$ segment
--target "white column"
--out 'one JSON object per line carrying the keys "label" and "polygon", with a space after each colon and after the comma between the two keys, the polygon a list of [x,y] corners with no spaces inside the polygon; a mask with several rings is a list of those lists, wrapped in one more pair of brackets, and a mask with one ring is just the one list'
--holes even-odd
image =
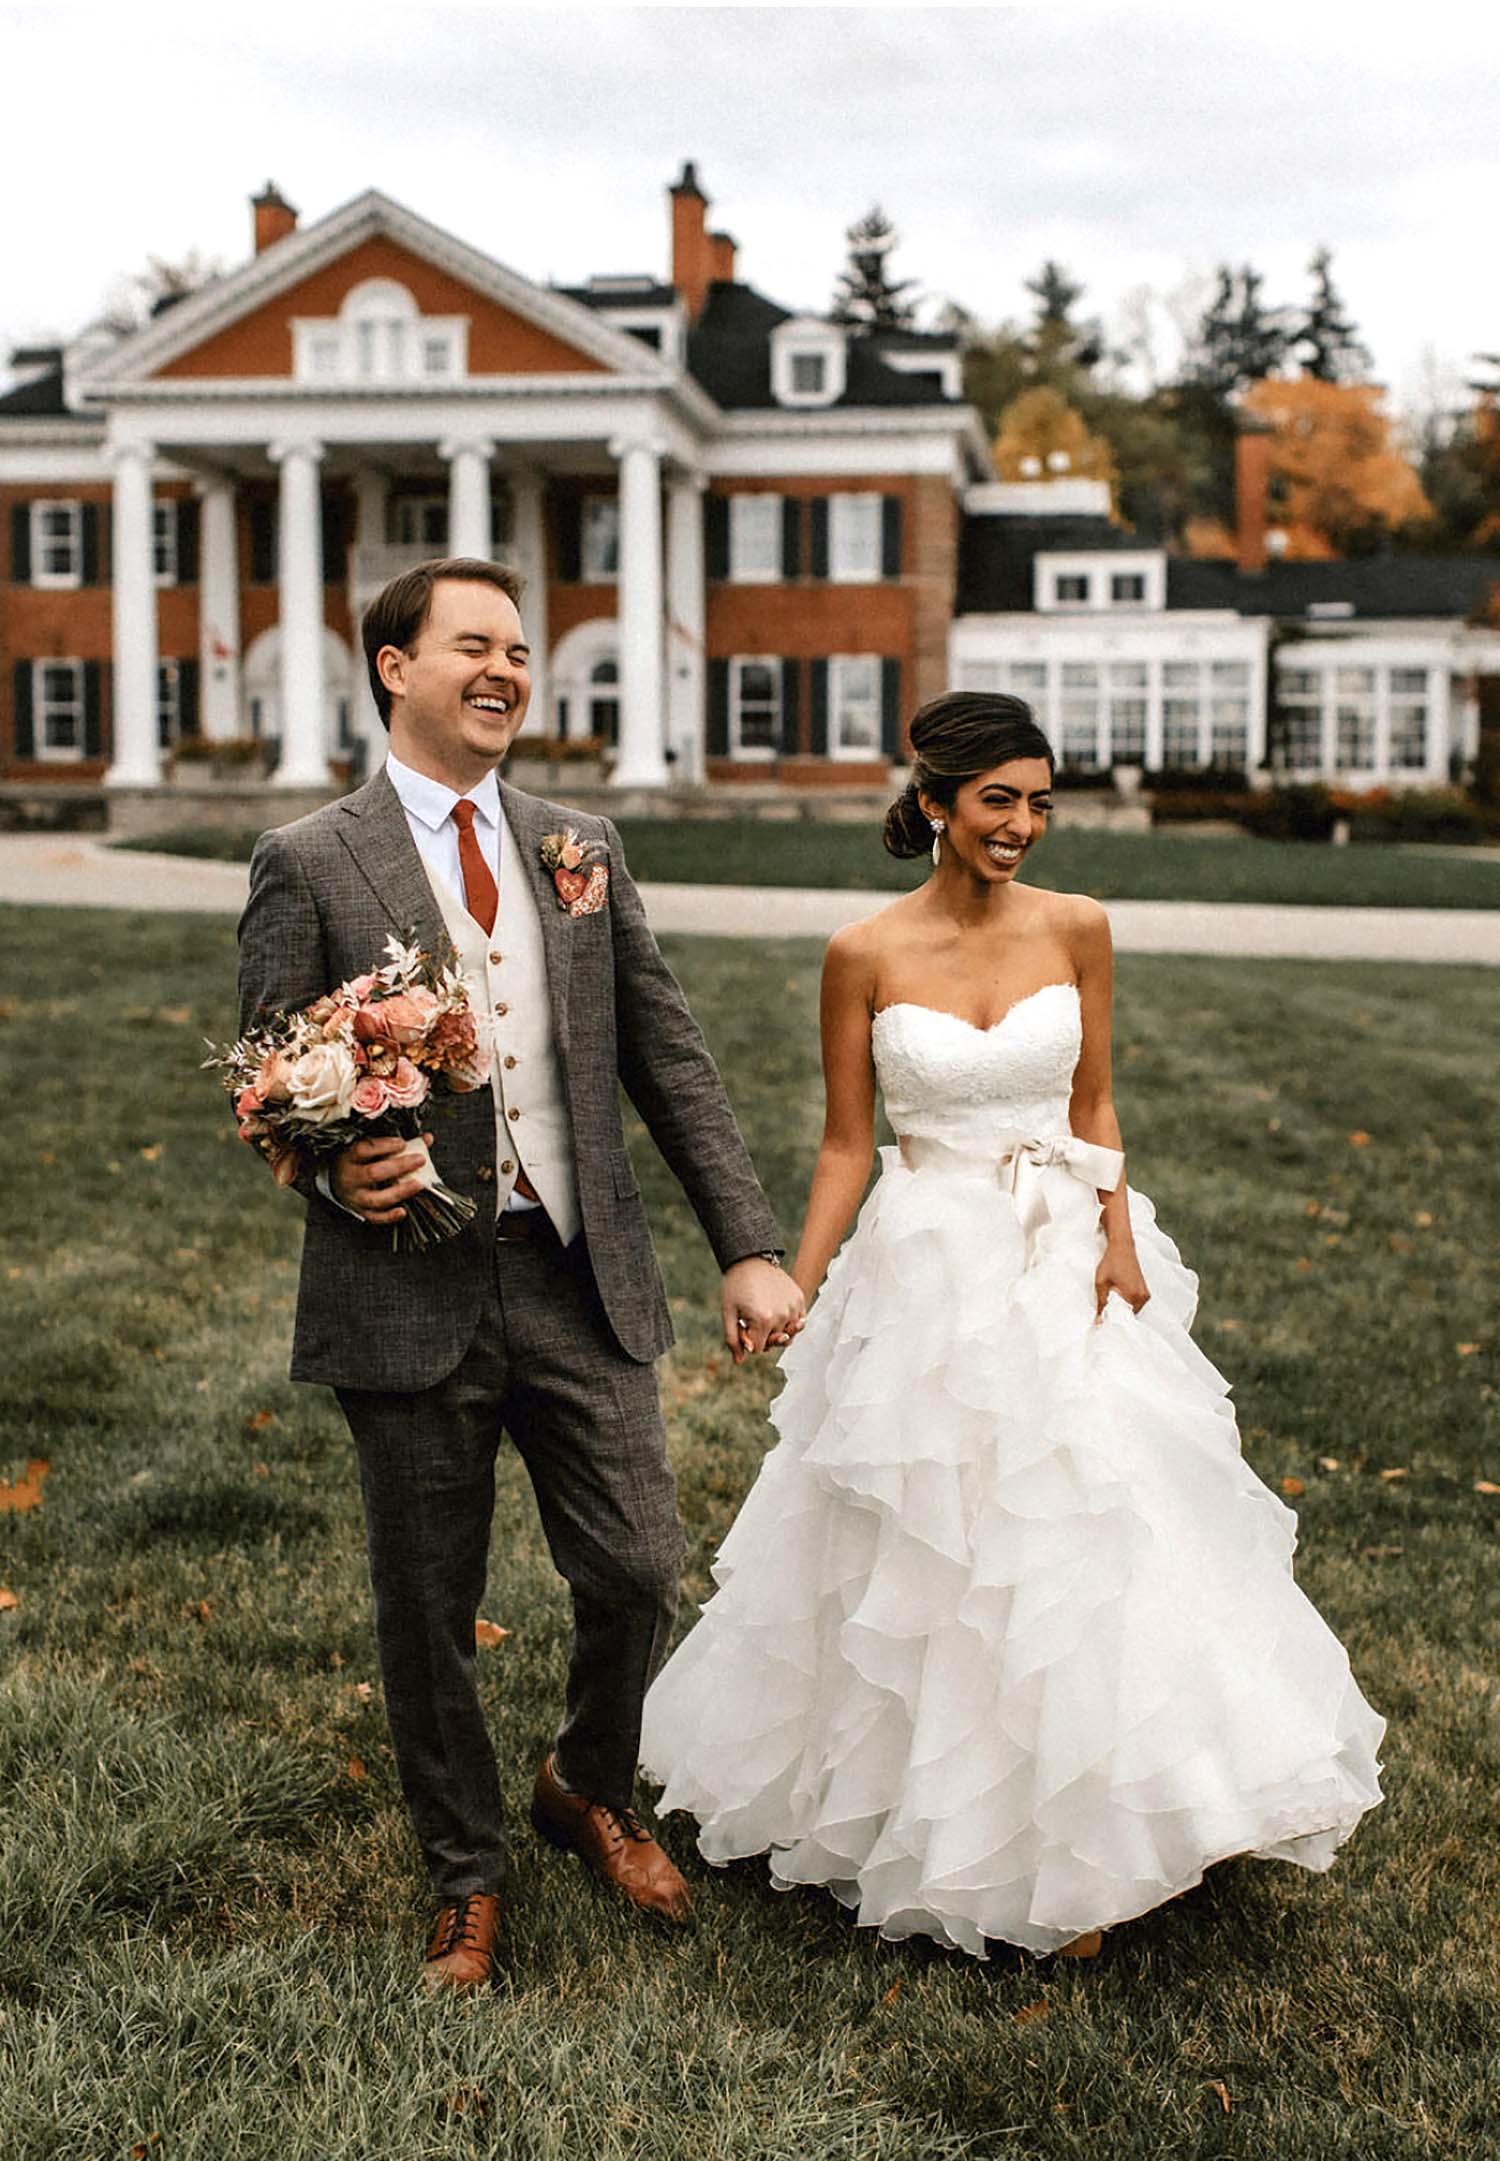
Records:
{"label": "white column", "polygon": [[227,475],[198,482],[200,498],[200,718],[203,735],[210,740],[225,741],[241,734],[240,590],[239,586],[235,486]]}
{"label": "white column", "polygon": [[704,777],[705,687],[705,587],[703,537],[703,498],[706,482],[701,474],[676,471],[669,477],[667,519],[667,600],[668,736],[677,756],[671,770],[674,780],[697,783]]}
{"label": "white column", "polygon": [[619,751],[612,782],[618,787],[660,787],[669,775],[664,759],[662,522],[660,492],[661,449],[652,439],[630,439],[610,446],[620,465],[620,559],[618,593],[622,676]]}
{"label": "white column", "polygon": [[279,525],[279,603],[282,749],[275,783],[288,788],[327,787],[329,778],[325,741],[320,482],[321,444],[311,440],[272,444],[269,455],[280,468]]}
{"label": "white column", "polygon": [[114,455],[112,644],[113,648],[113,748],[106,784],[118,787],[150,787],[160,783],[161,765],[158,731],[158,631],[153,538],[153,445],[136,443],[120,447]]}
{"label": "white column", "polygon": [[439,454],[449,466],[449,555],[491,560],[493,552],[490,488],[490,461],[495,445],[487,438],[449,439],[438,443]]}
{"label": "white column", "polygon": [[549,735],[555,732],[551,708],[548,663],[548,587],[542,475],[532,469],[514,469],[509,476],[513,516],[511,553],[516,567],[527,580],[521,614],[531,652],[531,697],[527,727],[532,734]]}
{"label": "white column", "polygon": [[1164,761],[1164,706],[1163,663],[1155,657],[1148,660],[1147,717],[1144,763],[1149,772],[1160,771]]}
{"label": "white column", "polygon": [[[354,472],[355,524],[354,542],[356,575],[351,585],[351,598],[358,594],[360,602],[372,597],[380,582],[377,567],[379,554],[386,548],[389,489],[389,476],[374,467],[361,467]],[[372,770],[384,757],[385,732],[370,688],[359,620],[355,620],[350,679],[350,709],[352,730],[366,743],[366,770]]]}

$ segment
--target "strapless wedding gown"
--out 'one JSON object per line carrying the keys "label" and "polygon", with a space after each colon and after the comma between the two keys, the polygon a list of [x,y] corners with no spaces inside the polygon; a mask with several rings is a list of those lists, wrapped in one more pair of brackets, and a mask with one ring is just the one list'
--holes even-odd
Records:
{"label": "strapless wedding gown", "polygon": [[779,1434],[716,1560],[717,1593],[648,1692],[641,1755],[665,1811],[690,1810],[710,1863],[767,1852],[776,1886],[823,1885],[889,1938],[920,1934],[981,1957],[988,1938],[1042,1952],[1152,1909],[1231,1854],[1283,1859],[1320,1871],[1380,1794],[1377,1755],[1385,1725],[1360,1696],[1343,1649],[1291,1577],[1296,1518],[1242,1461],[1226,1383],[1188,1335],[1198,1285],[1139,1193],[1128,1204],[1151,1299],[1138,1317],[1116,1296],[1095,1325],[1094,1273],[1103,1248],[1096,1184],[1120,1160],[1069,1135],[1067,1106],[1082,1033],[1076,988],[1055,983],[1022,1000],[988,1031],[926,1006],[893,1004],[875,1016],[873,1054],[896,1145],[793,1345],[772,1417]]}

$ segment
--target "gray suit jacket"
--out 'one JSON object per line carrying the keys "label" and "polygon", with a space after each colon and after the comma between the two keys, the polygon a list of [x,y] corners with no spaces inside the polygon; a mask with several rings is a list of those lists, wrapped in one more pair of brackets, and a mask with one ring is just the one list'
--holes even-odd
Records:
{"label": "gray suit jacket", "polygon": [[[573,1135],[584,1236],[602,1303],[619,1345],[631,1359],[649,1363],[673,1341],[666,1301],[620,1119],[620,1081],[697,1212],[720,1266],[783,1243],[704,1041],[654,940],[612,824],[533,797],[501,782],[505,815],[536,889],[544,936],[550,1003]],[[463,1095],[436,1090],[426,1108],[435,1159],[447,1184],[479,1202],[479,1216],[459,1236],[425,1253],[392,1254],[388,1237],[309,1192],[291,1371],[293,1378],[385,1392],[432,1386],[456,1366],[474,1332],[493,1239],[495,1124],[492,1090]],[[260,839],[251,862],[249,899],[240,924],[240,1024],[245,1031],[276,1011],[301,1008],[343,980],[377,965],[392,931],[436,952],[445,937],[443,921],[397,796],[383,770],[352,794]],[[605,846],[610,869],[609,899],[598,914],[573,919],[562,910],[539,851],[543,835],[569,825]]]}

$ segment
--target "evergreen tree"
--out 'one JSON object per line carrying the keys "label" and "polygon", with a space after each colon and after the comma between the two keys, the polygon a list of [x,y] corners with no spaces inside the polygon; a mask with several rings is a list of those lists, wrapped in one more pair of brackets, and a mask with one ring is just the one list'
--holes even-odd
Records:
{"label": "evergreen tree", "polygon": [[848,262],[835,292],[831,314],[835,322],[875,329],[911,328],[916,307],[911,297],[915,280],[891,280],[887,260],[900,240],[895,228],[878,204],[847,230]]}
{"label": "evergreen tree", "polygon": [[1090,371],[1102,358],[1104,346],[1099,322],[1076,323],[1073,312],[1085,289],[1058,263],[1048,258],[1034,278],[1025,281],[1025,289],[1037,302],[1036,320],[1028,340],[1038,378],[1051,379],[1064,370]]}
{"label": "evergreen tree", "polygon": [[1247,264],[1236,272],[1223,263],[1218,268],[1215,289],[1190,345],[1186,372],[1188,380],[1208,390],[1214,397],[1225,401],[1251,383],[1271,376],[1286,358],[1292,335],[1283,311],[1269,307],[1262,297],[1263,276]]}
{"label": "evergreen tree", "polygon": [[1361,381],[1368,376],[1372,363],[1368,350],[1362,345],[1331,279],[1331,251],[1324,245],[1315,251],[1308,266],[1313,282],[1312,301],[1295,334],[1292,346],[1304,373],[1320,381],[1333,383]]}

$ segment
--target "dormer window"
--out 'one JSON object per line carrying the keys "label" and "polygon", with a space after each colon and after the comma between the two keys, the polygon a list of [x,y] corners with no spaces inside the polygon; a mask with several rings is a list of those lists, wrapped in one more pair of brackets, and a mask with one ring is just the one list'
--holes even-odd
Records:
{"label": "dormer window", "polygon": [[467,367],[467,318],[423,316],[412,293],[396,280],[380,278],[363,281],[347,294],[335,319],[298,318],[293,320],[294,372],[299,381],[318,383],[405,384],[462,377]]}
{"label": "dormer window", "polygon": [[782,406],[815,408],[831,405],[843,395],[846,376],[846,336],[840,327],[815,317],[794,317],[779,325],[771,337],[772,394]]}

